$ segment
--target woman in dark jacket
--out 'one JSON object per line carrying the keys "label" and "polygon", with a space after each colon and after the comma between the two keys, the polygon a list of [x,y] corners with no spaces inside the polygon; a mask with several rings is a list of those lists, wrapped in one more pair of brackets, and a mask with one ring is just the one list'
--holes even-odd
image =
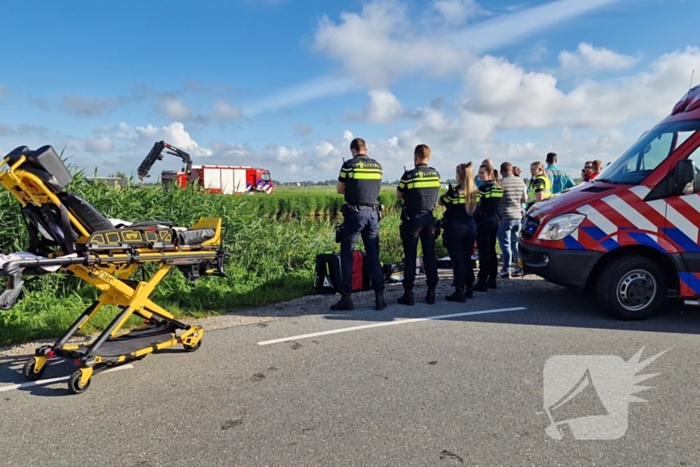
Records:
{"label": "woman in dark jacket", "polygon": [[478,191],[475,184],[471,162],[466,164],[461,164],[456,167],[457,188],[450,186],[449,191],[440,197],[439,203],[447,208],[443,217],[444,235],[444,240],[452,262],[455,292],[445,298],[446,300],[464,303],[467,298],[473,298],[473,284],[474,280],[473,263],[471,257],[476,235],[476,225],[473,217],[478,203]]}
{"label": "woman in dark jacket", "polygon": [[498,208],[504,193],[502,188],[498,182],[498,173],[491,165],[485,164],[479,168],[479,178],[483,183],[479,188],[479,201],[476,212],[475,218],[477,225],[477,233],[476,238],[479,257],[479,265],[478,282],[472,290],[484,292],[489,288],[496,289],[497,266],[496,242],[499,219]]}

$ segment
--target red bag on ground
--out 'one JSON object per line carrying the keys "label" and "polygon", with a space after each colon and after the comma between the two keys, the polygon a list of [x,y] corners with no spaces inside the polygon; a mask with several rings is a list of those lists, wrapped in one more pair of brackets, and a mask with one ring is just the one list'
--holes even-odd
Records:
{"label": "red bag on ground", "polygon": [[352,284],[352,288],[353,292],[367,290],[366,286],[365,275],[365,253],[361,251],[353,251],[353,263]]}

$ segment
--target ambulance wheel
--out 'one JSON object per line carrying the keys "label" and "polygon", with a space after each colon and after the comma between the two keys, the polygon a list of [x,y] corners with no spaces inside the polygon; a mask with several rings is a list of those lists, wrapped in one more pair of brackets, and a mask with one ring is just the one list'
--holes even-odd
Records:
{"label": "ambulance wheel", "polygon": [[32,358],[26,362],[23,368],[23,374],[28,380],[33,381],[39,380],[43,375],[46,368],[45,364],[37,374],[34,370],[36,366],[36,358]]}
{"label": "ambulance wheel", "polygon": [[91,377],[83,386],[81,383],[82,371],[77,369],[71,376],[68,383],[69,388],[72,392],[76,394],[80,394],[86,391],[89,387],[91,382]]}
{"label": "ambulance wheel", "polygon": [[646,257],[635,255],[619,257],[607,265],[599,277],[596,290],[598,300],[616,317],[623,320],[639,320],[647,318],[661,309],[665,303],[667,292],[667,280],[663,270],[657,263]]}

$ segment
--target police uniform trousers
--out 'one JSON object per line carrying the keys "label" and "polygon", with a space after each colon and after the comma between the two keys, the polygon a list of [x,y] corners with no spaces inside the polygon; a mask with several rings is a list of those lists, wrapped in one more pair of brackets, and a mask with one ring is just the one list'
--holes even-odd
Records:
{"label": "police uniform trousers", "polygon": [[474,281],[474,271],[472,258],[471,258],[476,236],[476,224],[474,220],[451,220],[446,225],[444,235],[445,242],[451,259],[454,277],[454,286],[463,288],[466,290],[472,290]]}
{"label": "police uniform trousers", "polygon": [[479,282],[484,284],[488,281],[495,281],[497,276],[497,269],[498,265],[497,261],[496,246],[497,234],[499,219],[498,214],[493,213],[480,218],[477,223],[477,230],[476,239],[479,257],[479,271],[478,276]]}
{"label": "police uniform trousers", "polygon": [[404,275],[403,286],[405,290],[412,290],[414,285],[416,265],[417,249],[419,238],[421,243],[423,252],[423,259],[428,288],[432,288],[436,286],[438,281],[437,266],[437,260],[435,250],[435,235],[436,223],[432,212],[410,215],[409,219],[403,221],[400,232],[404,251]]}
{"label": "police uniform trousers", "polygon": [[364,246],[373,289],[377,292],[382,292],[384,288],[384,279],[379,258],[379,213],[373,210],[362,210],[345,217],[342,225],[341,254],[341,294],[352,294],[353,253],[357,240],[361,234]]}

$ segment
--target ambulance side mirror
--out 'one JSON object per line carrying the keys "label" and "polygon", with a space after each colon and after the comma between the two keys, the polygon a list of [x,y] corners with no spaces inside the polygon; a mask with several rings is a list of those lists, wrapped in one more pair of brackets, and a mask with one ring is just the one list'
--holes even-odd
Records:
{"label": "ambulance side mirror", "polygon": [[693,160],[685,159],[679,161],[675,169],[674,178],[674,185],[673,190],[676,195],[686,194],[692,194],[696,189],[695,185],[696,171]]}

